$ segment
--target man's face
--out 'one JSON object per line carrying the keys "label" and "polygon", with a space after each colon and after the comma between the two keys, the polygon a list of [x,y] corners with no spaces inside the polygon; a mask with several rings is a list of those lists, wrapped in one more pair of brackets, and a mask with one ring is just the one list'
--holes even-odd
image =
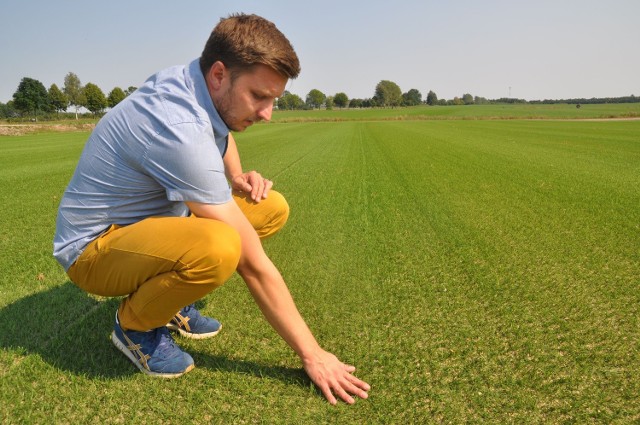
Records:
{"label": "man's face", "polygon": [[230,71],[222,64],[218,62],[209,71],[207,81],[211,97],[218,112],[228,128],[234,131],[243,131],[255,122],[271,120],[274,99],[282,95],[288,79],[265,65],[255,65],[250,71],[242,72],[232,80]]}

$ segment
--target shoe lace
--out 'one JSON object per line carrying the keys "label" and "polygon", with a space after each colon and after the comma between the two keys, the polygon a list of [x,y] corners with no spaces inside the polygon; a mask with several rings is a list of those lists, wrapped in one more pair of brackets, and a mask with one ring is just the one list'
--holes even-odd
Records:
{"label": "shoe lace", "polygon": [[176,347],[174,340],[169,331],[167,327],[161,327],[156,329],[155,330],[155,337],[158,342],[157,346],[156,351],[160,354],[167,352],[175,351]]}

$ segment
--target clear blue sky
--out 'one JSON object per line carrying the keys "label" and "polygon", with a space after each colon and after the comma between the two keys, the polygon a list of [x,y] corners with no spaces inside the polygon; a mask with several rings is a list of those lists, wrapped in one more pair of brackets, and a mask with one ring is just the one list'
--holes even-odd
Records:
{"label": "clear blue sky", "polygon": [[315,1],[263,1],[233,0],[142,1],[0,0],[0,103],[10,101],[22,77],[36,78],[48,88],[54,82],[61,88],[67,72],[75,72],[83,84],[94,82],[107,94],[114,87],[140,86],[151,73],[169,66],[186,63],[199,55],[211,30],[220,18],[234,12],[256,13],[273,21],[289,38],[301,59],[302,72],[299,78],[289,83],[288,90],[303,97],[314,87],[329,95],[344,91],[350,98],[372,98],[376,83],[382,80],[395,81],[404,92],[416,88],[425,96],[431,90],[446,100],[465,93],[490,98],[511,96],[530,100],[550,98],[640,96],[640,0],[479,0]]}

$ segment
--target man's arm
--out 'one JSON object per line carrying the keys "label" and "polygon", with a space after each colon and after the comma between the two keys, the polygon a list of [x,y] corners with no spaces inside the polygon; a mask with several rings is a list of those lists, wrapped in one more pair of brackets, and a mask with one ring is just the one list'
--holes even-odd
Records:
{"label": "man's arm", "polygon": [[266,199],[269,191],[273,185],[272,181],[265,179],[258,173],[254,171],[243,173],[240,159],[236,143],[232,133],[229,132],[227,148],[223,160],[225,168],[225,174],[227,178],[231,183],[232,188],[239,191],[251,193],[251,197],[255,202],[259,202],[263,199]]}
{"label": "man's arm", "polygon": [[187,206],[196,216],[220,220],[234,227],[240,235],[242,252],[237,270],[246,283],[253,297],[267,320],[276,331],[299,356],[308,375],[319,388],[330,403],[335,404],[337,400],[334,394],[349,404],[354,403],[352,394],[362,398],[368,398],[369,385],[354,376],[355,367],[342,363],[337,357],[321,348],[301,316],[280,273],[267,256],[255,231],[234,201],[219,205],[215,205],[187,202]]}

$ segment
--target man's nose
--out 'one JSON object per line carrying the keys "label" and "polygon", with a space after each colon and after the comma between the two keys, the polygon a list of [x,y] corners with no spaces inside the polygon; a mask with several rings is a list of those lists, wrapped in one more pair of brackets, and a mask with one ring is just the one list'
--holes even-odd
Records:
{"label": "man's nose", "polygon": [[257,115],[261,120],[266,121],[270,121],[272,116],[273,104],[273,102],[269,102],[269,103],[265,105],[259,110]]}

